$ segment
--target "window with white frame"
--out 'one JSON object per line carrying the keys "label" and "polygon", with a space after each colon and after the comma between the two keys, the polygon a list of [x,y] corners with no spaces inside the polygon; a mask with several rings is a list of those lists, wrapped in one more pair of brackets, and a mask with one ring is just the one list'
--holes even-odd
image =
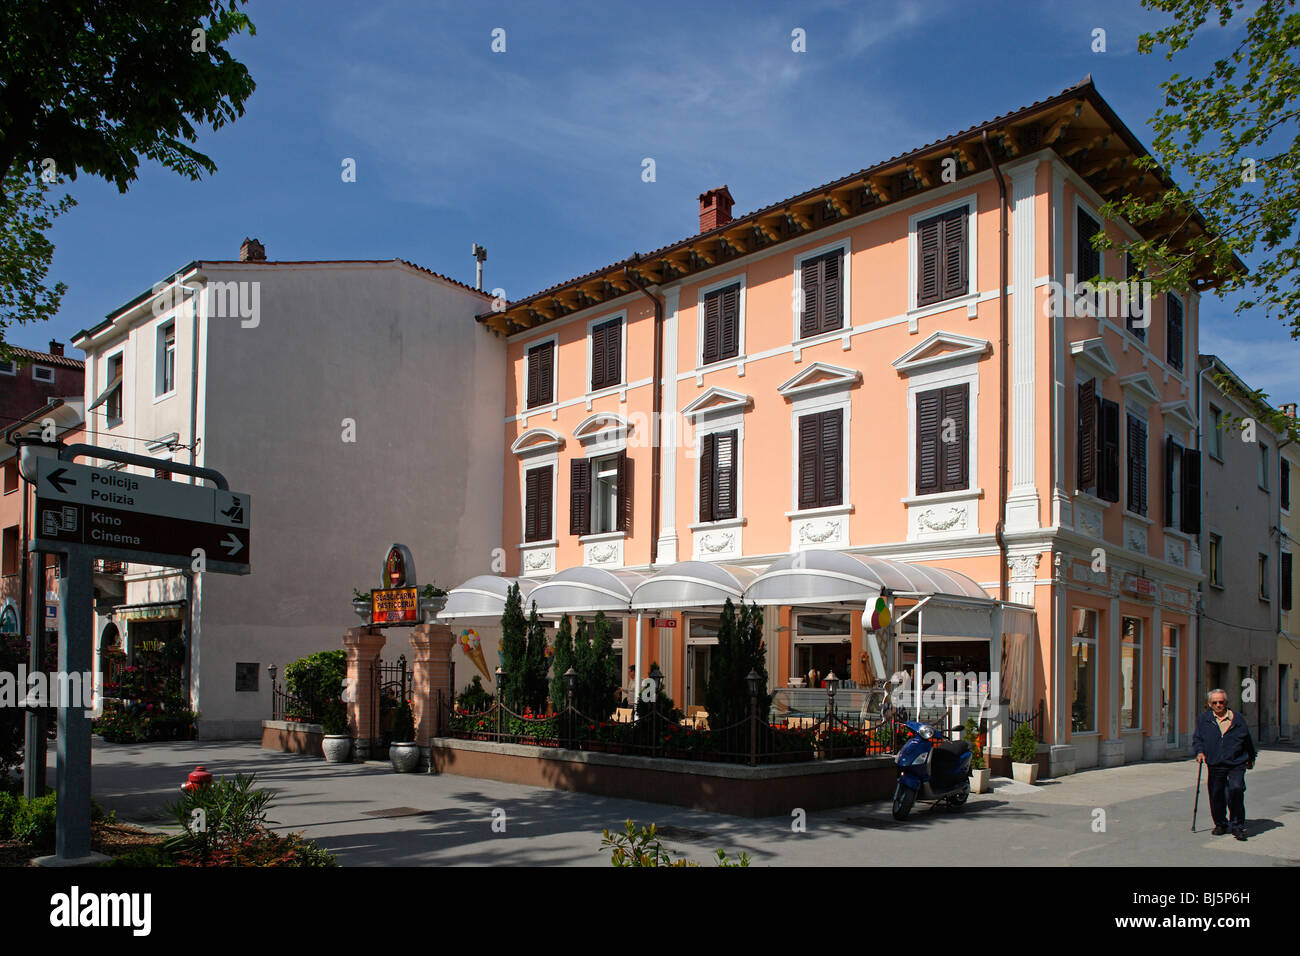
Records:
{"label": "window with white frame", "polygon": [[1071,731],[1075,733],[1090,733],[1096,731],[1096,709],[1098,645],[1098,614],[1097,610],[1075,607],[1072,616],[1075,626],[1071,644],[1070,672],[1072,689]]}
{"label": "window with white frame", "polygon": [[739,357],[744,350],[745,298],[745,276],[741,274],[701,287],[698,292],[698,354],[700,367]]}
{"label": "window with white frame", "polygon": [[53,384],[55,380],[55,373],[53,369],[45,366],[33,365],[32,372],[34,381],[45,384]]}
{"label": "window with white frame", "polygon": [[848,305],[848,240],[801,255],[797,258],[797,273],[799,288],[796,301],[800,308],[796,334],[796,339],[804,339],[845,328]]}
{"label": "window with white frame", "polygon": [[1121,695],[1120,706],[1120,730],[1139,729],[1141,725],[1141,700],[1142,676],[1141,672],[1143,619],[1127,616],[1122,618],[1120,672]]}
{"label": "window with white frame", "polygon": [[1210,533],[1208,541],[1208,565],[1209,583],[1216,587],[1223,587],[1222,576],[1222,538],[1220,534]]}
{"label": "window with white frame", "polygon": [[554,381],[556,364],[555,359],[556,339],[552,338],[527,348],[525,364],[525,382],[526,408],[530,409],[551,404],[555,399]]}
{"label": "window with white frame", "polygon": [[941,207],[929,209],[910,217],[909,224],[912,237],[910,255],[913,279],[909,293],[913,308],[924,308],[975,292],[975,222],[974,199],[969,197]]}
{"label": "window with white frame", "polygon": [[14,361],[10,360],[11,361],[0,361],[0,375],[15,376],[17,369]]}
{"label": "window with white frame", "polygon": [[1223,410],[1211,404],[1210,409],[1210,428],[1207,437],[1210,456],[1218,461],[1223,463]]}
{"label": "window with white frame", "polygon": [[156,396],[161,397],[174,391],[176,386],[175,373],[176,329],[174,320],[161,325],[157,332],[156,369]]}
{"label": "window with white frame", "polygon": [[1261,489],[1268,490],[1269,486],[1269,465],[1270,459],[1268,446],[1261,443],[1259,446],[1259,465],[1258,484]]}
{"label": "window with white frame", "polygon": [[124,354],[120,352],[108,358],[107,365],[107,374],[110,390],[105,403],[105,415],[108,427],[112,427],[121,423],[123,419],[123,386]]}

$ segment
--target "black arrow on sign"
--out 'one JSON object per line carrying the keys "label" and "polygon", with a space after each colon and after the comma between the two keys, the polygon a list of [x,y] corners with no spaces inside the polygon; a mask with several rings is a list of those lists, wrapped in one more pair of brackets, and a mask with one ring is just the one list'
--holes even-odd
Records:
{"label": "black arrow on sign", "polygon": [[67,469],[60,467],[46,476],[51,485],[61,494],[67,494],[67,489],[65,486],[74,486],[78,483],[74,478],[65,477]]}

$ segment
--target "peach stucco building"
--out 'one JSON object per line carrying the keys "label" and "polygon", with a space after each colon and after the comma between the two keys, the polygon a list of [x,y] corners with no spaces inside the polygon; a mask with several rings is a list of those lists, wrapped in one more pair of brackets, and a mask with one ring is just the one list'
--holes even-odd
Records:
{"label": "peach stucco building", "polygon": [[[977,583],[992,602],[996,635],[971,638],[952,626],[925,640],[923,670],[1002,671],[1001,696],[1022,709],[1045,708],[1041,735],[1054,773],[1117,764],[1186,747],[1192,727],[1198,581],[1197,291],[1155,298],[1142,317],[1061,294],[1081,278],[1127,279],[1123,256],[1086,241],[1101,225],[1100,205],[1120,191],[1160,188],[1160,179],[1132,168],[1141,146],[1087,80],[1057,96],[736,219],[726,186],[700,196],[700,232],[672,246],[597,270],[480,316],[481,323],[507,338],[509,370],[503,436],[505,573],[526,582],[551,581],[575,568],[604,569],[629,589],[683,561],[724,567],[741,588],[773,564],[835,568],[798,553],[828,552],[950,571]],[[874,673],[858,603],[770,606],[765,616],[770,681],[779,688],[813,668],[862,685],[914,663],[916,646],[904,629],[886,639],[885,675]],[[715,611],[665,604],[622,620],[624,669],[659,663],[675,701],[699,700]],[[1116,244],[1139,236],[1127,223],[1105,225]]]}

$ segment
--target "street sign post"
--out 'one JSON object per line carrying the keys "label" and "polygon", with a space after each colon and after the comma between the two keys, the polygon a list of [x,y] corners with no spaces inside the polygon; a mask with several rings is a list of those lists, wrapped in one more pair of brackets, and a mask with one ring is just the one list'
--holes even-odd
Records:
{"label": "street sign post", "polygon": [[[63,673],[90,673],[92,664],[93,578],[91,561],[97,558],[199,571],[246,574],[250,572],[250,496],[229,491],[225,477],[212,469],[175,462],[168,463],[173,472],[214,481],[216,488],[146,477],[112,469],[75,464],[72,459],[82,456],[146,466],[155,464],[150,458],[82,444],[62,448],[56,458],[39,458],[35,462],[36,510],[29,549],[59,554],[60,583],[58,666]],[[67,863],[90,858],[91,721],[82,701],[58,701],[56,862]]]}

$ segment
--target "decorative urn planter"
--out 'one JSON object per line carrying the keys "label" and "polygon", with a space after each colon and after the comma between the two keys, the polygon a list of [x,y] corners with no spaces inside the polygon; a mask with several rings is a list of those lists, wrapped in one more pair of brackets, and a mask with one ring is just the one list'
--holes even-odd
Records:
{"label": "decorative urn planter", "polygon": [[1018,782],[1030,784],[1036,784],[1039,768],[1038,763],[1028,763],[1012,762],[1013,779]]}
{"label": "decorative urn planter", "polygon": [[390,743],[389,754],[391,763],[395,771],[401,773],[408,773],[414,771],[419,764],[420,750],[418,743],[414,742]]}
{"label": "decorative urn planter", "polygon": [[371,600],[364,598],[355,598],[352,602],[352,606],[355,614],[363,620],[368,625],[370,622],[371,608]]}
{"label": "decorative urn planter", "polygon": [[322,748],[325,760],[331,763],[342,763],[350,761],[352,747],[352,738],[346,734],[325,734],[322,739]]}
{"label": "decorative urn planter", "polygon": [[973,769],[971,772],[971,789],[972,793],[980,794],[989,792],[991,771],[987,768],[981,769]]}

